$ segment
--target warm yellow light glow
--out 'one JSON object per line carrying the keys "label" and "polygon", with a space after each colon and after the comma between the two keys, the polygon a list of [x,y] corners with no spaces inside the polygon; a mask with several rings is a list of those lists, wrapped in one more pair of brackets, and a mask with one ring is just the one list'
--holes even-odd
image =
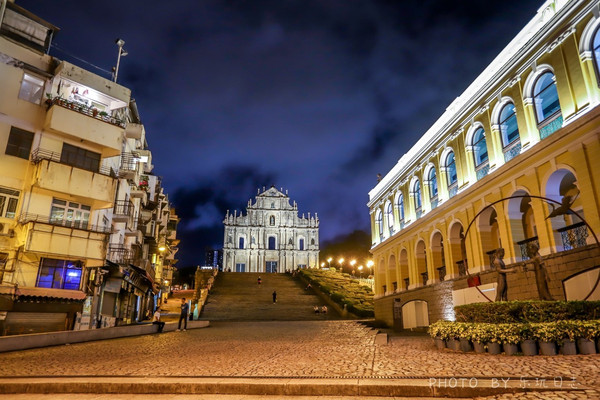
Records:
{"label": "warm yellow light glow", "polygon": [[353,266],[355,265],[357,261],[354,259],[350,261],[350,265]]}
{"label": "warm yellow light glow", "polygon": [[368,268],[371,268],[374,264],[375,263],[371,260],[368,260],[367,263],[366,262]]}
{"label": "warm yellow light glow", "polygon": [[162,252],[166,250],[166,247],[165,246],[161,246],[158,248],[160,252]]}
{"label": "warm yellow light glow", "polygon": [[325,266],[325,262],[322,262],[321,265],[321,267],[324,267]]}
{"label": "warm yellow light glow", "polygon": [[359,267],[358,265],[358,270],[361,271],[362,271],[363,267],[361,264]]}
{"label": "warm yellow light glow", "polygon": [[340,265],[345,261],[344,258],[340,258],[338,261],[338,262]]}
{"label": "warm yellow light glow", "polygon": [[327,260],[328,264],[329,263],[333,260],[332,257],[329,257]]}

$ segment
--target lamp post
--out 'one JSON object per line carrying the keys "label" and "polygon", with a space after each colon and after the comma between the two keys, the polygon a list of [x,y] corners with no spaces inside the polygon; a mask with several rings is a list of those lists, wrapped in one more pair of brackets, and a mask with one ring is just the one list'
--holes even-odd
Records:
{"label": "lamp post", "polygon": [[125,43],[125,41],[119,38],[115,41],[119,49],[116,67],[115,66],[114,73],[114,82],[117,82],[117,78],[119,69],[120,62],[120,58],[128,55],[127,51],[123,49],[123,47]]}
{"label": "lamp post", "polygon": [[321,264],[321,268],[324,268],[325,262],[322,262]]}
{"label": "lamp post", "polygon": [[359,274],[359,275],[362,280],[362,274],[363,266],[361,265],[358,266]]}
{"label": "lamp post", "polygon": [[327,259],[328,265],[328,267],[331,268],[331,261],[333,260],[332,257],[330,257]]}
{"label": "lamp post", "polygon": [[368,260],[366,264],[367,267],[369,271],[369,275],[371,275],[371,269],[374,264],[375,263],[371,260]]}
{"label": "lamp post", "polygon": [[356,260],[354,259],[350,261],[350,264],[352,268],[353,274],[354,276],[354,267],[356,263]]}
{"label": "lamp post", "polygon": [[342,274],[343,270],[343,262],[345,261],[344,258],[340,258],[338,261],[338,262],[340,265],[340,271]]}

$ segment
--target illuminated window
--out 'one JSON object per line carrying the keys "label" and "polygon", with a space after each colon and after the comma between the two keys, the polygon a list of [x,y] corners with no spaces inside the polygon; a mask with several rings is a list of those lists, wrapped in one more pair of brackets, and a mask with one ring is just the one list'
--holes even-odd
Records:
{"label": "illuminated window", "polygon": [[78,261],[62,260],[46,258],[41,259],[39,273],[36,287],[52,288],[72,290],[79,290],[81,279],[82,267],[82,263]]}
{"label": "illuminated window", "polygon": [[499,123],[500,127],[503,148],[507,147],[514,142],[519,139],[519,134],[516,116],[515,107],[513,103],[507,103],[502,109],[500,113]]}
{"label": "illuminated window", "polygon": [[90,206],[53,198],[50,214],[50,223],[52,224],[66,226],[81,229],[87,229],[90,215],[91,208]]}
{"label": "illuminated window", "polygon": [[534,92],[533,94],[537,120],[539,124],[554,116],[560,111],[560,105],[555,80],[555,75],[549,71],[542,74],[538,77],[534,86]]}
{"label": "illuminated window", "polygon": [[390,233],[393,233],[393,226],[394,220],[393,211],[393,207],[391,202],[388,202],[386,206],[386,217],[388,226]]}
{"label": "illuminated window", "polygon": [[381,210],[377,210],[376,217],[376,223],[379,235],[382,236],[383,236],[383,219]]}
{"label": "illuminated window", "polygon": [[430,194],[430,198],[435,198],[438,194],[437,177],[435,168],[431,168],[429,172],[429,182]]}
{"label": "illuminated window", "polygon": [[20,192],[9,188],[0,187],[0,217],[11,218],[15,218]]}
{"label": "illuminated window", "polygon": [[414,200],[415,204],[415,209],[417,210],[421,210],[422,206],[420,183],[418,180],[416,180],[413,187]]}
{"label": "illuminated window", "polygon": [[478,167],[485,163],[488,159],[488,155],[486,143],[485,133],[484,129],[480,127],[476,131],[473,137],[473,152],[475,167]]}
{"label": "illuminated window", "polygon": [[448,181],[448,186],[450,186],[457,182],[457,172],[454,152],[451,152],[447,155],[446,160],[447,175]]}
{"label": "illuminated window", "polygon": [[404,211],[404,199],[402,194],[400,194],[397,199],[397,205],[399,212],[400,221],[404,221],[405,214]]}
{"label": "illuminated window", "polygon": [[594,57],[594,63],[596,68],[597,78],[598,85],[600,86],[600,25],[596,30],[592,42],[592,49]]}

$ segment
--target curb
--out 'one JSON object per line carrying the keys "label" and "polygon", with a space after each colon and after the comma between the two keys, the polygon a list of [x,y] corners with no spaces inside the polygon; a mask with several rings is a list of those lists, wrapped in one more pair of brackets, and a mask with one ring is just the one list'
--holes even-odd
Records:
{"label": "curb", "polygon": [[[513,393],[560,391],[564,392],[566,388],[521,387],[519,378],[504,379],[447,377],[443,378],[417,378],[395,379],[359,378],[299,378],[205,377],[131,377],[109,376],[99,377],[61,376],[51,377],[0,377],[0,394],[20,394],[24,393],[65,394],[83,393],[88,394],[208,394],[306,396],[346,396],[451,397],[468,398]],[[584,389],[580,388],[569,392],[584,393]]]}

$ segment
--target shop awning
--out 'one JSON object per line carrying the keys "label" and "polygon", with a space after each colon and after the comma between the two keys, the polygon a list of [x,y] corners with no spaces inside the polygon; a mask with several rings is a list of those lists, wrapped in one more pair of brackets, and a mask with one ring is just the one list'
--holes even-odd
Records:
{"label": "shop awning", "polygon": [[10,295],[16,297],[38,297],[62,299],[75,300],[79,301],[86,299],[86,295],[83,291],[75,290],[57,289],[33,287],[0,287],[0,294]]}

